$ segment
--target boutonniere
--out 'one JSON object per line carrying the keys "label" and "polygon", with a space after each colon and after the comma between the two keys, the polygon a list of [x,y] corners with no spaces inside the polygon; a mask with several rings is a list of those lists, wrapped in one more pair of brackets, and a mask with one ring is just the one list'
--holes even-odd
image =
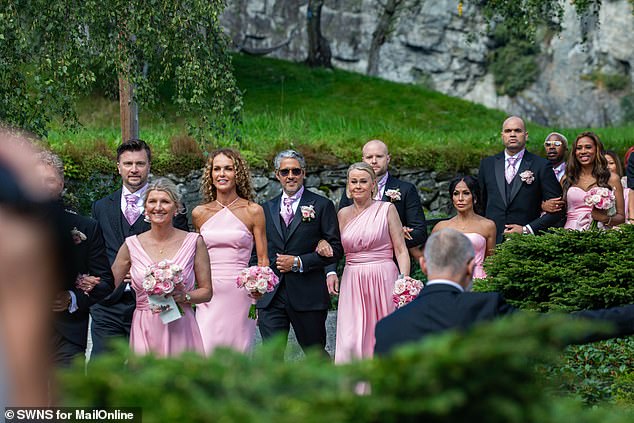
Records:
{"label": "boutonniere", "polygon": [[521,173],[520,174],[520,179],[524,182],[529,185],[533,183],[535,179],[534,176],[533,172],[531,170],[527,170]]}
{"label": "boutonniere", "polygon": [[75,245],[79,245],[79,244],[87,239],[86,235],[77,229],[77,227],[74,227],[71,231],[71,235],[74,243]]}
{"label": "boutonniere", "polygon": [[305,222],[309,222],[316,217],[315,210],[313,205],[310,205],[306,206],[302,206],[300,207],[302,216],[302,221]]}
{"label": "boutonniere", "polygon": [[385,191],[385,196],[387,196],[390,200],[392,202],[400,201],[401,199],[401,195],[400,190],[401,189],[398,188],[394,189],[389,189]]}

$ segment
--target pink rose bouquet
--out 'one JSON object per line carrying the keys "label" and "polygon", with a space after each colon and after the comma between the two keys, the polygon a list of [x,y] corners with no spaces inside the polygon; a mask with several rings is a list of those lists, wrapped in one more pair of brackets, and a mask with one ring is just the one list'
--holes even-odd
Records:
{"label": "pink rose bouquet", "polygon": [[400,308],[409,303],[417,297],[423,287],[423,283],[419,280],[414,279],[408,276],[406,276],[396,280],[393,292],[393,301],[397,309]]}
{"label": "pink rose bouquet", "polygon": [[[603,187],[594,187],[587,192],[584,197],[584,202],[587,206],[591,206],[598,209],[607,211],[608,216],[613,216],[616,212],[616,206],[615,195],[611,189]],[[593,219],[590,225],[590,229],[598,229],[598,222]]]}
{"label": "pink rose bouquet", "polygon": [[260,296],[266,293],[274,291],[275,286],[279,283],[279,279],[269,266],[252,266],[242,270],[236,279],[238,288],[242,288],[246,290],[248,294],[252,299],[252,304],[249,310],[248,317],[252,319],[256,319],[256,309],[255,305],[256,301],[254,296]]}
{"label": "pink rose bouquet", "polygon": [[[160,305],[156,304],[152,300],[153,296],[165,297],[166,295],[171,293],[176,289],[183,289],[183,278],[182,273],[183,269],[178,265],[167,260],[163,260],[157,263],[154,263],[148,267],[142,284],[143,288],[150,298],[150,307],[153,312],[158,313],[170,310],[164,304]],[[179,311],[182,313],[179,306]]]}

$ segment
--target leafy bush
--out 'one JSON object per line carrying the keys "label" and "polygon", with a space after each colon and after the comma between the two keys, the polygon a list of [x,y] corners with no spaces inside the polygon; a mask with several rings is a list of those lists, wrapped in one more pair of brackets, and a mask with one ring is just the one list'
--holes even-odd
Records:
{"label": "leafy bush", "polygon": [[[485,267],[489,278],[476,282],[475,291],[500,291],[512,305],[524,309],[544,312],[554,310],[570,311],[584,309],[596,309],[634,303],[634,286],[631,279],[634,274],[634,225],[626,225],[617,230],[605,231],[571,231],[559,229],[538,237],[514,236],[496,248],[496,253],[486,260]],[[552,371],[552,375],[562,377],[562,387],[576,393],[590,403],[613,398],[617,390],[612,386],[615,378],[625,373],[634,363],[634,339],[628,338],[572,347],[566,351],[564,366]]]}
{"label": "leafy bush", "polygon": [[[143,408],[143,422],[181,421],[206,422],[405,422],[485,421],[490,422],[551,422],[570,421],[597,422],[625,422],[633,416],[614,409],[603,408],[590,412],[575,401],[551,395],[551,390],[534,366],[554,363],[561,345],[588,329],[588,323],[560,318],[536,319],[531,316],[516,317],[480,326],[465,334],[448,333],[402,348],[389,357],[336,366],[313,350],[303,361],[285,362],[279,360],[285,342],[270,343],[259,348],[250,357],[222,349],[209,358],[187,355],[174,359],[159,359],[152,357],[129,357],[127,367],[123,368],[127,347],[123,345],[117,354],[97,358],[90,366],[87,377],[80,363],[74,369],[61,375],[61,392],[64,406],[108,407],[137,406]],[[357,395],[359,390],[366,390],[366,395]]]}

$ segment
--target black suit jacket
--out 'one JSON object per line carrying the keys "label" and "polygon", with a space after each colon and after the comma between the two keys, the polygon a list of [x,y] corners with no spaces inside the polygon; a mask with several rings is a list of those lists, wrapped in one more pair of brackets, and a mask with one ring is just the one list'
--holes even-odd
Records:
{"label": "black suit jacket", "polygon": [[[406,244],[408,248],[419,246],[425,244],[427,237],[427,229],[425,216],[416,187],[412,184],[408,182],[399,180],[389,174],[382,200],[388,202],[392,200],[384,194],[391,189],[398,189],[401,194],[401,199],[397,201],[393,201],[401,221],[402,225],[414,229],[410,234],[413,240],[406,240]],[[339,203],[339,209],[353,204],[344,191]]]}
{"label": "black suit jacket", "polygon": [[[290,304],[296,311],[307,311],[324,310],[329,307],[330,300],[325,281],[324,267],[329,264],[336,263],[343,254],[335,208],[331,201],[306,189],[305,189],[300,200],[296,213],[288,228],[283,228],[280,218],[280,207],[281,195],[266,202],[263,206],[266,222],[266,232],[268,247],[268,253],[271,260],[271,267],[280,278],[280,284],[284,283]],[[303,272],[292,272],[281,274],[275,266],[275,258],[278,253],[299,256],[303,266]],[[325,239],[333,248],[333,257],[323,257],[317,254],[315,250],[320,239]],[[313,205],[315,212],[315,218],[310,221],[303,221],[300,207]],[[257,308],[266,308],[270,303],[277,290],[277,286],[275,291],[264,295],[258,302]]]}
{"label": "black suit jacket", "polygon": [[630,156],[626,165],[627,184],[627,188],[634,189],[634,154],[633,152]]}
{"label": "black suit jacket", "polygon": [[[485,293],[463,292],[448,284],[439,283],[425,286],[418,297],[407,305],[378,322],[375,331],[376,339],[375,350],[376,354],[385,354],[403,344],[420,340],[429,335],[451,329],[465,329],[479,322],[490,320],[519,311],[508,304],[500,293],[493,292]],[[616,331],[613,335],[597,334],[588,336],[584,341],[588,342],[615,336],[634,334],[634,305],[627,306],[596,310],[586,310],[573,313],[572,316],[612,322],[616,327]]]}
{"label": "black suit jacket", "polygon": [[[556,213],[547,213],[541,216],[541,204],[543,200],[562,196],[562,189],[554,174],[551,163],[547,160],[526,151],[510,187],[510,199],[507,201],[505,171],[505,159],[504,152],[482,159],[478,177],[483,201],[485,208],[485,216],[495,222],[497,231],[496,243],[502,242],[505,224],[530,225],[536,234],[550,227],[559,226],[563,223],[564,212]],[[528,169],[533,173],[534,181],[529,184],[521,180],[520,174]]]}
{"label": "black suit jacket", "polygon": [[[113,278],[108,260],[106,255],[104,241],[101,229],[95,220],[67,211],[65,211],[63,224],[68,235],[75,229],[84,234],[87,238],[77,244],[73,243],[70,247],[71,260],[65,261],[73,267],[73,271],[68,273],[71,277],[66,279],[63,289],[71,291],[76,295],[78,310],[72,313],[67,311],[55,313],[54,329],[65,338],[78,345],[86,346],[87,338],[89,307],[93,304],[105,298],[112,292],[114,287]],[[88,295],[75,286],[75,280],[78,274],[87,274],[100,277],[100,283],[93,288]]]}
{"label": "black suit jacket", "polygon": [[[122,224],[121,200],[122,192],[121,188],[111,194],[93,203],[92,208],[92,216],[99,224],[102,230],[105,241],[106,252],[110,265],[112,265],[121,246],[125,241],[126,238]],[[131,227],[132,234],[137,235],[142,233],[150,229],[150,224],[144,220],[142,214]],[[173,221],[173,226],[186,231],[189,230],[186,214],[182,213],[177,215]],[[126,284],[120,284],[110,297],[106,299],[104,303],[110,303],[118,301],[124,291]]]}

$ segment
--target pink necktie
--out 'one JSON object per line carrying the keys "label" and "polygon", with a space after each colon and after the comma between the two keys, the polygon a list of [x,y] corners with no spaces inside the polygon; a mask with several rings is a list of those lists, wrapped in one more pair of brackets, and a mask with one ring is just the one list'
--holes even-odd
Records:
{"label": "pink necktie", "polygon": [[294,211],[293,213],[292,205],[294,201],[294,197],[288,197],[283,199],[283,203],[284,207],[281,211],[282,218],[283,218],[286,225],[287,226],[289,225],[292,220],[294,216]]}
{"label": "pink necktie", "polygon": [[130,225],[133,225],[138,218],[140,214],[140,210],[137,206],[137,201],[139,197],[135,194],[128,194],[125,196],[126,202],[126,208],[124,212],[126,219]]}
{"label": "pink necktie", "polygon": [[511,183],[516,173],[515,165],[515,161],[519,158],[514,156],[515,157],[509,157],[507,160],[507,164],[505,172],[505,177],[508,184],[512,184]]}
{"label": "pink necktie", "polygon": [[378,182],[377,187],[377,193],[375,197],[375,200],[382,200],[383,194],[382,192],[385,187],[387,182],[387,178],[383,178]]}

